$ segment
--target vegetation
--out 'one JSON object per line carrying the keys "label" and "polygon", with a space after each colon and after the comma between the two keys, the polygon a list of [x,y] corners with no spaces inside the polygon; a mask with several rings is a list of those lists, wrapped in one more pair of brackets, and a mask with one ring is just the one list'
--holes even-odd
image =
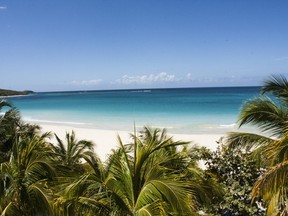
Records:
{"label": "vegetation", "polygon": [[253,185],[257,179],[265,170],[257,164],[257,161],[250,157],[249,153],[240,151],[234,151],[221,144],[216,151],[212,152],[208,150],[205,150],[202,158],[206,160],[206,174],[215,177],[223,190],[225,195],[221,199],[217,198],[212,200],[212,205],[207,206],[209,207],[204,210],[214,215],[259,215],[257,216],[265,215],[265,210],[261,199],[257,199],[253,203],[251,194],[253,187]]}
{"label": "vegetation", "polygon": [[268,136],[250,133],[231,133],[227,138],[227,142],[231,149],[250,151],[252,157],[257,158],[258,162],[264,167],[267,167],[267,171],[262,175],[258,179],[254,185],[252,192],[252,200],[254,200],[258,197],[262,198],[267,208],[267,215],[288,215],[287,196],[287,188],[288,148],[288,132],[288,82],[285,77],[280,76],[276,76],[266,81],[261,91],[262,95],[245,103],[242,108],[239,121],[240,125],[251,124],[257,127],[261,132],[265,132]]}
{"label": "vegetation", "polygon": [[29,90],[21,91],[10,90],[4,89],[0,89],[0,96],[12,96],[21,95],[25,95],[33,93],[34,92]]}
{"label": "vegetation", "polygon": [[[145,128],[139,137],[134,135],[134,143],[124,145],[119,137],[120,146],[110,157],[104,166],[99,160],[89,161],[93,168],[90,172],[85,174],[73,182],[70,187],[65,189],[61,198],[62,204],[65,208],[61,212],[69,211],[85,213],[85,215],[94,215],[95,212],[108,213],[112,215],[191,215],[197,211],[200,205],[201,200],[209,201],[208,190],[210,185],[206,184],[199,174],[200,171],[192,161],[189,156],[189,152],[194,150],[185,148],[178,152],[176,146],[186,145],[189,143],[181,142],[174,142],[171,137],[167,137],[165,130],[163,131]],[[71,197],[78,198],[71,200]]]}
{"label": "vegetation", "polygon": [[[0,111],[5,107],[5,111],[0,117],[0,215],[103,215],[214,215],[288,215],[287,197],[288,155],[288,81],[282,76],[272,78],[265,83],[260,96],[245,102],[241,109],[239,121],[240,127],[249,124],[259,129],[259,134],[239,132],[234,132],[220,140],[218,149],[213,152],[204,148],[199,148],[187,142],[175,141],[163,130],[144,127],[142,131],[131,134],[132,142],[124,144],[118,136],[119,147],[112,152],[106,161],[101,161],[93,150],[93,143],[85,140],[77,140],[74,132],[67,133],[64,141],[55,134],[43,133],[38,125],[33,125],[22,122],[18,110],[5,101],[0,101]],[[205,161],[205,168],[198,165],[200,160]]]}

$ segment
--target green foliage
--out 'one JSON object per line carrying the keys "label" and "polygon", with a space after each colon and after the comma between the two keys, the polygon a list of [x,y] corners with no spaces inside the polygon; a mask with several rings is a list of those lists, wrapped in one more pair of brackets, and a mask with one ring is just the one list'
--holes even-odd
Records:
{"label": "green foliage", "polygon": [[[135,142],[124,145],[119,137],[119,145],[121,146],[112,153],[104,165],[101,161],[94,157],[86,158],[92,168],[91,172],[82,176],[66,187],[57,201],[59,209],[63,212],[67,209],[75,215],[85,210],[85,215],[91,215],[101,211],[103,215],[193,215],[197,210],[201,202],[205,203],[209,198],[209,186],[201,174],[201,170],[195,165],[195,161],[191,159],[193,149],[185,147],[188,143],[180,141],[176,142],[166,135],[166,131],[164,130],[145,128],[138,136],[132,135]],[[182,147],[181,151],[177,147]]]}
{"label": "green foliage", "polygon": [[94,143],[90,141],[84,140],[77,140],[74,131],[72,131],[71,134],[67,132],[65,138],[67,143],[63,142],[55,133],[56,141],[57,139],[57,144],[51,144],[55,158],[56,162],[57,162],[63,166],[61,167],[65,167],[72,171],[76,171],[80,172],[83,171],[83,167],[81,166],[82,160],[92,154],[93,154],[93,149]]}
{"label": "green foliage", "polygon": [[288,213],[287,200],[288,186],[287,178],[288,172],[287,165],[288,153],[287,155],[288,145],[288,90],[288,83],[286,78],[282,76],[274,76],[265,82],[261,92],[263,95],[245,102],[241,110],[239,120],[240,126],[248,124],[255,126],[262,132],[266,132],[266,136],[250,133],[232,133],[229,135],[227,140],[231,149],[248,149],[252,151],[253,156],[259,159],[258,161],[264,166],[267,166],[267,170],[255,183],[252,193],[253,201],[260,197],[267,208],[266,215],[287,215]]}
{"label": "green foliage", "polygon": [[11,152],[12,147],[15,140],[17,130],[20,123],[20,116],[18,111],[10,104],[5,101],[0,101],[0,111],[1,111],[6,108],[7,109],[8,107],[8,110],[2,115],[0,115],[0,162],[3,162],[9,160],[9,156]]}
{"label": "green foliage", "polygon": [[51,150],[45,141],[40,137],[35,134],[32,138],[22,134],[17,137],[16,141],[13,145],[9,161],[1,163],[0,168],[0,177],[1,193],[2,195],[0,199],[1,209],[2,215],[35,215],[40,213],[46,215],[50,215],[51,211],[51,191],[48,187],[48,180],[52,180],[53,176],[56,174],[51,160],[49,160],[49,156]]}
{"label": "green foliage", "polygon": [[252,204],[252,198],[251,194],[253,186],[258,177],[263,173],[264,169],[258,166],[255,160],[252,159],[249,154],[238,150],[237,151],[233,151],[223,146],[220,147],[214,152],[206,151],[203,157],[207,160],[206,164],[207,168],[206,172],[208,176],[213,176],[221,184],[224,194],[223,198],[216,197],[213,199],[213,203],[208,207],[206,211],[214,215],[259,215],[264,215],[265,211],[263,207],[261,207],[261,200],[256,200]]}

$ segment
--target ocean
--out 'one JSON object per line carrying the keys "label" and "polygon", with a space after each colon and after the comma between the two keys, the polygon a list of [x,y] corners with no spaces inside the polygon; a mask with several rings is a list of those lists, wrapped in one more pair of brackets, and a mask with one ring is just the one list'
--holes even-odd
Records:
{"label": "ocean", "polygon": [[145,126],[162,128],[166,128],[170,133],[189,134],[223,133],[236,128],[240,108],[245,101],[258,95],[260,87],[217,87],[213,88],[188,88],[166,89],[144,89],[122,90],[88,91],[52,92],[43,92],[35,93],[27,96],[11,97],[6,99],[19,109],[24,120],[40,124],[46,124],[65,125],[78,127],[122,131],[134,131],[134,125],[138,128]]}

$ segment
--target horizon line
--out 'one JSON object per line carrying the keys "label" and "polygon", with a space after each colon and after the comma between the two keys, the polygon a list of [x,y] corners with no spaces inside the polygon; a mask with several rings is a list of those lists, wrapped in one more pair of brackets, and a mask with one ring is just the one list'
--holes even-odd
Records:
{"label": "horizon line", "polygon": [[97,89],[91,90],[86,89],[70,90],[64,90],[46,91],[35,91],[31,90],[35,93],[52,93],[71,92],[99,92],[118,91],[136,91],[162,90],[167,90],[172,89],[170,90],[177,89],[201,89],[224,88],[261,88],[261,85],[250,85],[246,86],[210,86],[204,87],[206,86],[200,87],[202,86],[188,87],[161,87],[143,88],[126,88],[108,89]]}

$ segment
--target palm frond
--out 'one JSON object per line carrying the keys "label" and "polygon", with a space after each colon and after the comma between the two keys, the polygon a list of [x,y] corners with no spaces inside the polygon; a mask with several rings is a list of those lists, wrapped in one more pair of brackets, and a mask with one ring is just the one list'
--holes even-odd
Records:
{"label": "palm frond", "polygon": [[55,132],[54,135],[57,141],[57,147],[53,145],[54,148],[53,149],[58,153],[60,153],[65,154],[66,150],[65,146],[63,142],[58,136]]}
{"label": "palm frond", "polygon": [[177,182],[169,180],[158,180],[151,180],[148,184],[143,187],[143,189],[139,195],[135,208],[138,209],[142,208],[145,204],[153,202],[152,200],[165,200],[169,205],[171,213],[183,215],[191,213],[192,211],[191,206],[189,200],[189,194],[191,197],[191,193],[189,193],[189,188],[187,182],[183,182],[177,181]]}
{"label": "palm frond", "polygon": [[12,104],[8,102],[5,100],[0,100],[0,111],[3,107],[7,106],[8,107],[12,107]]}
{"label": "palm frond", "polygon": [[51,190],[49,188],[48,190],[47,182],[42,180],[30,185],[28,188],[29,198],[31,203],[33,203],[35,211],[35,213],[39,213],[43,214],[44,212],[49,215],[52,215],[53,209],[52,203],[53,199],[53,195]]}
{"label": "palm frond", "polygon": [[261,88],[261,92],[262,94],[266,93],[270,93],[276,97],[281,100],[288,101],[288,82],[286,78],[284,76],[280,75],[276,75],[272,76],[264,82],[264,86]]}
{"label": "palm frond", "polygon": [[105,169],[104,165],[101,160],[94,152],[88,151],[83,154],[83,158],[89,165],[93,171],[96,176],[99,176],[100,179],[104,180],[105,176]]}
{"label": "palm frond", "polygon": [[254,150],[261,146],[266,146],[270,144],[275,141],[274,139],[258,134],[242,132],[229,132],[231,133],[227,133],[227,135],[221,140],[231,149],[244,149],[249,152],[249,151]]}
{"label": "palm frond", "polygon": [[146,202],[149,203],[139,209],[135,211],[135,214],[143,216],[160,216],[165,215],[165,202],[159,200],[155,200],[151,202]]}
{"label": "palm frond", "polygon": [[[282,202],[279,202],[282,197],[287,197],[287,189],[288,183],[287,179],[288,171],[288,161],[283,162],[272,167],[258,179],[253,188],[252,192],[252,196],[253,200],[257,197],[259,196],[263,198],[265,202],[270,203],[270,202],[274,202],[278,203],[278,207],[284,204],[282,199]],[[275,197],[277,194],[277,202],[275,201]]]}
{"label": "palm frond", "polygon": [[270,161],[270,165],[274,165],[285,161],[288,161],[288,138],[287,133],[280,138],[276,140],[269,145],[265,148],[264,153],[266,156]]}
{"label": "palm frond", "polygon": [[86,197],[79,197],[78,202],[79,213],[80,212],[82,213],[80,214],[85,214],[85,212],[89,212],[90,213],[95,214],[95,212],[100,215],[108,215],[111,210],[111,206],[109,201],[107,198],[106,193],[102,198],[100,193],[99,192],[97,199],[95,196],[90,198]]}
{"label": "palm frond", "polygon": [[240,127],[246,124],[251,124],[258,127],[263,132],[270,132],[274,135],[280,135],[288,130],[288,114],[287,110],[282,107],[277,106],[272,100],[268,98],[263,96],[263,97],[256,98],[245,102],[240,112],[239,121],[239,127]]}
{"label": "palm frond", "polygon": [[134,202],[133,183],[133,175],[130,170],[129,162],[127,160],[127,155],[123,154],[120,150],[119,155],[119,156],[111,158],[111,163],[109,169],[109,175],[107,179],[106,180],[106,185],[109,189],[110,190],[125,203],[126,207],[132,212],[133,207],[135,200]]}
{"label": "palm frond", "polygon": [[72,183],[68,181],[65,182],[65,178],[59,181],[63,183],[60,188],[65,188],[65,190],[59,192],[59,196],[56,200],[55,205],[64,210],[62,211],[67,211],[64,209],[69,209],[69,212],[73,215],[80,212],[83,214],[87,213],[87,215],[90,215],[91,211],[99,212],[108,210],[110,206],[110,202],[109,197],[103,187],[103,184],[101,179],[93,173],[88,173],[74,180]]}
{"label": "palm frond", "polygon": [[21,215],[21,211],[20,213],[19,211],[12,201],[11,200],[1,212],[1,216],[17,215]]}

